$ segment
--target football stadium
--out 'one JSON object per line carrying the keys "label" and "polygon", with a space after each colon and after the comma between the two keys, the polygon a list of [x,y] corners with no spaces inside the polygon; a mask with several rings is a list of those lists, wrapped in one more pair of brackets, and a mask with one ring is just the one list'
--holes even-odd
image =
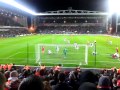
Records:
{"label": "football stadium", "polygon": [[[119,34],[119,26],[116,27],[115,25],[119,24],[119,18],[118,20],[114,20],[108,17],[110,16],[105,12],[92,11],[82,10],[72,10],[72,7],[67,10],[50,11],[43,13],[34,13],[29,11],[29,13],[21,10],[18,8],[13,8],[14,6],[10,6],[11,8],[7,8],[9,7],[4,4],[3,3],[8,3],[4,1],[3,1],[1,5],[0,12],[1,10],[1,14],[0,41],[0,62],[1,64],[14,63],[18,65],[31,65],[35,66],[39,65],[44,64],[47,66],[53,66],[59,64],[63,65],[65,67],[75,67],[77,66],[93,68],[108,68],[115,67],[113,66],[119,67],[120,62],[119,53],[120,44],[119,41],[120,41]],[[66,54],[64,53],[64,49],[66,49]],[[44,52],[43,54],[42,48],[44,48]],[[113,22],[118,21],[117,24]],[[114,54],[118,55],[114,57]]]}
{"label": "football stadium", "polygon": [[59,10],[60,9],[49,11],[42,12],[36,13],[33,9],[29,9],[25,4],[20,4],[18,1],[20,0],[0,0],[0,90],[61,90],[65,90],[69,89],[72,90],[120,90],[120,29],[120,19],[119,15],[120,11],[119,0],[108,0],[109,8],[108,12],[102,11],[85,10],[75,9],[71,7],[67,7],[69,8],[64,10],[63,9]]}

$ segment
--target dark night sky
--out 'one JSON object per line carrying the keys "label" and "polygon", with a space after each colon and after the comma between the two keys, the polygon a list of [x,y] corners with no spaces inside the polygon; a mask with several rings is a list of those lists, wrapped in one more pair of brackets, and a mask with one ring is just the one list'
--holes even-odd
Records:
{"label": "dark night sky", "polygon": [[52,11],[61,10],[66,10],[69,8],[67,7],[72,7],[72,9],[79,10],[85,10],[100,11],[107,11],[108,6],[107,4],[108,0],[15,0],[18,2],[24,5],[28,5],[26,6],[29,7],[29,8],[38,12]]}

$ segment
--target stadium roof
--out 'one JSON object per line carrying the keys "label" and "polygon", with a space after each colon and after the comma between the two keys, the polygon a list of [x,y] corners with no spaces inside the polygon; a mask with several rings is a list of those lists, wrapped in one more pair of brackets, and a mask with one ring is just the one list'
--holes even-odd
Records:
{"label": "stadium roof", "polygon": [[[89,0],[91,1],[85,0],[0,0],[0,1],[8,4],[20,9],[29,13],[33,15],[56,15],[58,14],[51,12],[53,13],[37,13],[37,11],[41,12],[50,11],[67,10],[70,7],[76,10],[83,10],[98,11],[103,11],[101,12],[105,11],[103,12],[107,11],[107,7],[106,2],[108,0]],[[105,13],[100,13],[103,14],[107,14]],[[92,13],[88,12],[91,14],[94,14]],[[96,12],[94,13],[98,13],[100,12]],[[63,14],[62,12],[61,15]],[[87,13],[82,13],[85,14]],[[68,14],[69,16],[69,13]]]}
{"label": "stadium roof", "polygon": [[36,10],[36,12],[40,12],[53,11],[62,10],[66,10],[70,7],[75,10],[83,10],[96,11],[100,11],[104,12],[108,11],[108,1],[110,0],[14,0],[17,2],[21,3],[23,5],[27,6],[32,9]]}

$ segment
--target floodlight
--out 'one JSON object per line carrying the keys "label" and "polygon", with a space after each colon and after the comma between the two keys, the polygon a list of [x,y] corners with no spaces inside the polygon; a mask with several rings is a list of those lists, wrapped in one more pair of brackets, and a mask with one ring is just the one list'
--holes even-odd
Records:
{"label": "floodlight", "polygon": [[108,4],[109,6],[109,13],[111,14],[115,13],[120,14],[120,0],[109,0]]}
{"label": "floodlight", "polygon": [[22,5],[18,3],[14,0],[0,0],[0,2],[2,2],[15,7],[20,9],[24,11],[33,15],[37,14],[33,11]]}

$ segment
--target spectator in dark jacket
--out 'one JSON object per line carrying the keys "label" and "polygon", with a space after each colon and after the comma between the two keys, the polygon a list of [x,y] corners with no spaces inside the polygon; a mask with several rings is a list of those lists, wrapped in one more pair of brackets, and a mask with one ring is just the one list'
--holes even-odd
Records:
{"label": "spectator in dark jacket", "polygon": [[5,80],[6,82],[5,77],[0,71],[0,90],[4,90]]}
{"label": "spectator in dark jacket", "polygon": [[99,78],[98,85],[98,90],[111,90],[110,81],[109,77],[107,76],[102,76]]}
{"label": "spectator in dark jacket", "polygon": [[86,82],[82,84],[81,85],[78,90],[97,90],[97,88],[95,84],[88,82]]}
{"label": "spectator in dark jacket", "polygon": [[72,90],[72,86],[71,88],[66,82],[65,84],[65,74],[63,73],[59,73],[58,78],[59,82],[51,88],[53,89],[51,90]]}
{"label": "spectator in dark jacket", "polygon": [[80,81],[80,85],[81,84],[85,82],[87,82],[96,83],[97,79],[98,79],[96,75],[92,72],[88,70],[89,71],[85,71],[81,73]]}
{"label": "spectator in dark jacket", "polygon": [[20,84],[18,88],[18,90],[43,90],[44,86],[42,81],[40,77],[33,75],[32,75],[28,77],[23,80]]}

